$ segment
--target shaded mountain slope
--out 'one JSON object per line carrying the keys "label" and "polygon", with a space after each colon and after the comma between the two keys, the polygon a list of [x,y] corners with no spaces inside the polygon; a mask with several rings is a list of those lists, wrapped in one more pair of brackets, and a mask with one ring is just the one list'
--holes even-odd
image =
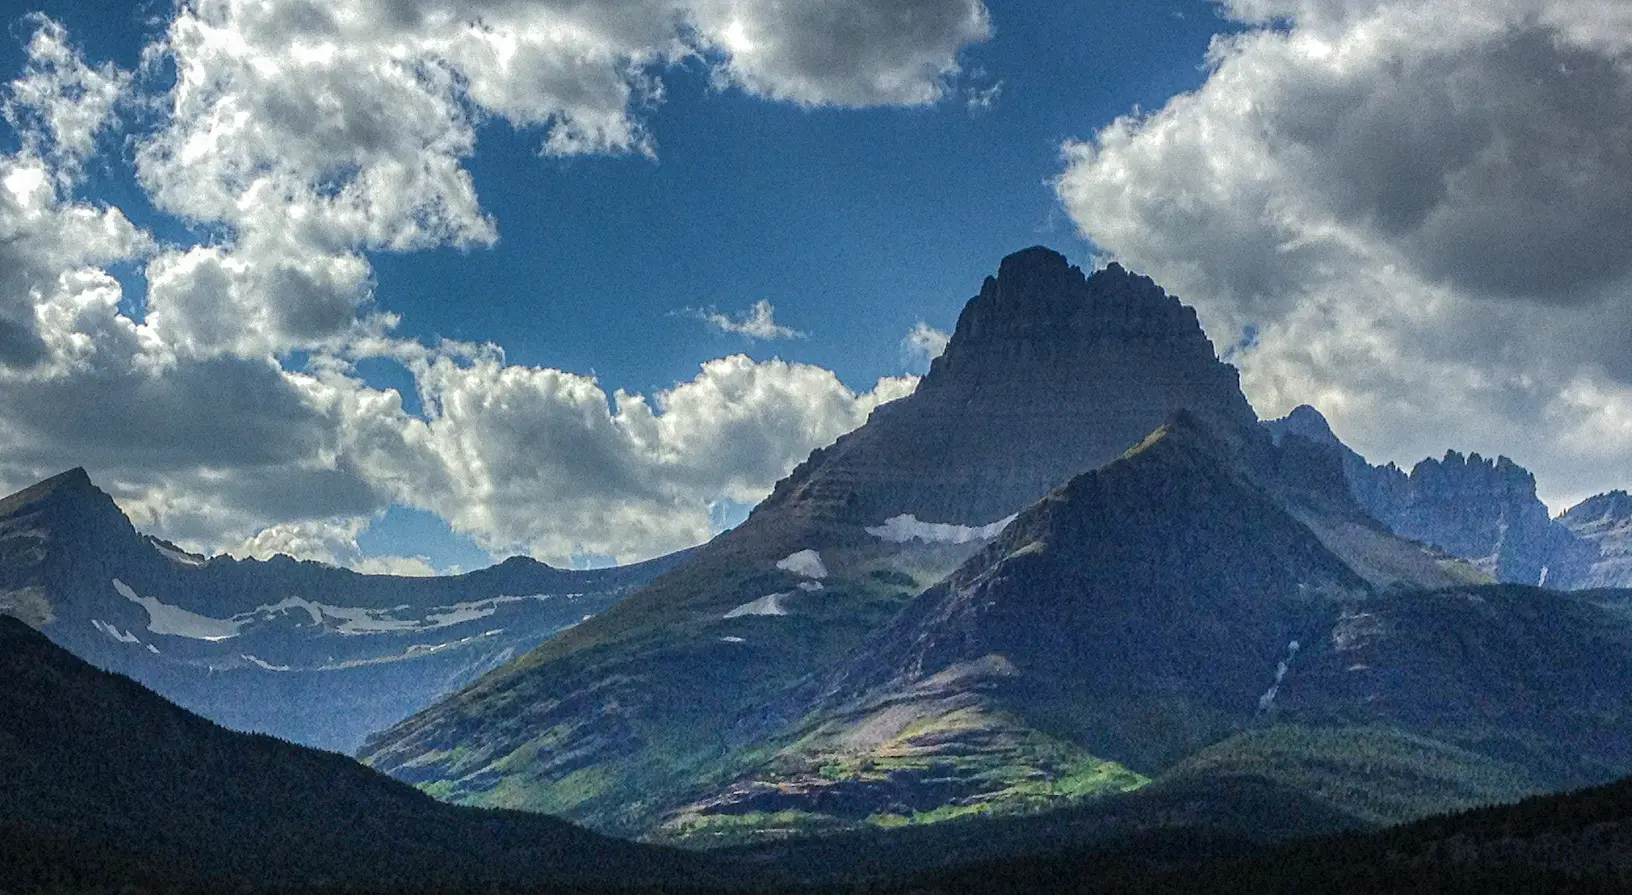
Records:
{"label": "shaded mountain slope", "polygon": [[75,469],[0,500],[0,613],[21,617],[76,654],[99,666],[130,675],[187,708],[234,728],[268,732],[305,744],[350,752],[372,731],[379,730],[606,607],[681,559],[680,555],[620,569],[564,572],[521,557],[466,575],[431,578],[376,576],[280,557],[265,561],[197,557],[137,532],[109,496],[95,487],[83,469]]}
{"label": "shaded mountain slope", "polygon": [[1341,600],[1365,594],[1371,587],[1248,473],[1236,452],[1190,414],[1181,413],[1122,459],[1075,478],[1027,510],[959,570],[915,599],[893,622],[782,711],[803,721],[776,735],[785,745],[760,768],[671,817],[667,833],[689,837],[735,837],[746,826],[770,834],[782,821],[815,826],[997,811],[1030,810],[1053,803],[1134,788],[1176,761],[1250,723],[1289,643],[1324,630]]}
{"label": "shaded mountain slope", "polygon": [[[1084,688],[1110,699],[1147,703],[1162,693],[1173,698],[1171,723],[1146,715],[1147,722],[1183,730],[1220,711],[1232,717],[1251,710],[1288,643],[1315,630],[1333,601],[1362,593],[1367,585],[1231,461],[1225,449],[1187,415],[1180,415],[1119,461],[1074,479],[1020,516],[990,548],[924,595],[838,672],[827,705],[917,680],[961,663],[999,655],[1016,669],[1017,688],[1008,698],[1045,705],[1077,703]],[[1093,738],[1095,751],[1150,771],[1166,761],[1145,756],[1149,749],[1186,755],[1195,744],[1169,740],[1135,746],[1138,736],[1112,733],[1124,710],[1080,726],[1075,738]],[[1064,716],[1049,727],[1073,726]]]}
{"label": "shaded mountain slope", "polygon": [[546,817],[450,807],[339,755],[298,747],[269,737],[231,732],[166,702],[127,678],[96,670],[13,618],[0,617],[0,851],[0,888],[40,885],[70,889],[136,884],[169,891],[190,886],[208,890],[314,884],[408,890],[442,885],[683,882],[699,880],[703,864],[686,855],[610,840]]}
{"label": "shaded mountain slope", "polygon": [[[1218,361],[1192,312],[1151,282],[1114,266],[1088,277],[1054,253],[1037,247],[1009,256],[965,308],[949,346],[913,395],[878,408],[866,425],[811,455],[744,522],[620,605],[373,740],[362,754],[373,765],[454,800],[551,811],[607,829],[640,832],[697,785],[731,779],[741,762],[752,760],[763,733],[762,709],[793,683],[839,659],[884,624],[916,593],[956,568],[1017,512],[1072,475],[1114,459],[1181,407],[1224,427],[1251,427],[1257,422],[1237,386],[1234,369]],[[820,560],[820,578],[795,570],[797,555]]]}
{"label": "shaded mountain slope", "polygon": [[1282,683],[1274,708],[1279,718],[1322,724],[1387,724],[1424,734],[1526,769],[1546,789],[1564,789],[1614,779],[1632,770],[1632,629],[1619,592],[1560,593],[1522,586],[1490,586],[1376,598],[1348,604],[1324,638],[1309,643]]}

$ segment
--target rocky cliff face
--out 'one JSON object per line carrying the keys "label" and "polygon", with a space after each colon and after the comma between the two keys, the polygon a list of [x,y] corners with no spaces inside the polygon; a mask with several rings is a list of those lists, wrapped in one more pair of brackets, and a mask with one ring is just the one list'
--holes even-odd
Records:
{"label": "rocky cliff face", "polygon": [[1371,512],[1401,535],[1434,545],[1465,558],[1502,583],[1541,584],[1551,556],[1570,540],[1569,534],[1551,521],[1545,505],[1537,498],[1534,476],[1507,458],[1490,459],[1448,451],[1441,460],[1426,459],[1415,465],[1408,475],[1392,465],[1378,470],[1369,496]]}

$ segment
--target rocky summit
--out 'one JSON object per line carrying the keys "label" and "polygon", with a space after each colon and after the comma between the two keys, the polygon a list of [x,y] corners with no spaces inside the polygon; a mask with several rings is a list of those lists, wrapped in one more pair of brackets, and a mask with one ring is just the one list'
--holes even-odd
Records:
{"label": "rocky summit", "polygon": [[1550,567],[1547,583],[1551,586],[1574,588],[1632,588],[1632,498],[1626,491],[1616,490],[1590,498],[1570,509],[1557,522],[1577,539],[1574,547],[1555,557]]}
{"label": "rocky summit", "polygon": [[1148,278],[1130,273],[1115,263],[1089,276],[1046,247],[1035,247],[1008,256],[962,312],[948,346],[912,396],[877,409],[867,425],[814,455],[778,487],[761,512],[838,512],[870,524],[907,513],[924,522],[983,525],[1013,514],[1073,475],[1113,460],[1181,408],[1226,425],[1249,425],[1257,420],[1240,390],[1236,369],[1218,360],[1193,311]]}
{"label": "rocky summit", "polygon": [[1221,431],[1252,431],[1257,423],[1232,367],[1219,361],[1193,312],[1150,280],[1113,265],[1089,276],[1046,247],[1010,254],[964,308],[950,342],[914,394],[878,408],[864,426],[809,456],[742,524],[619,605],[373,740],[361,754],[368,763],[458,802],[549,811],[613,832],[644,833],[706,781],[731,779],[762,738],[788,688],[844,657],[912,599],[998,535],[1010,518],[1069,478],[1117,458],[1182,408]]}

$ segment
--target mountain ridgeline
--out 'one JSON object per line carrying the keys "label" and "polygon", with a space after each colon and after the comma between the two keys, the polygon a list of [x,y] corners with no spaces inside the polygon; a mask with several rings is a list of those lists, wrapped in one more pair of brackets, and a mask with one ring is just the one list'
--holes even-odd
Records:
{"label": "mountain ridgeline", "polygon": [[94,486],[84,469],[75,469],[0,500],[0,613],[20,617],[66,648],[101,667],[130,675],[178,704],[230,727],[274,734],[294,742],[350,753],[366,735],[395,722],[610,605],[684,556],[614,570],[562,571],[521,557],[466,575],[426,578],[368,575],[280,556],[268,561],[199,557],[137,532],[109,496]]}
{"label": "mountain ridgeline", "polygon": [[1506,457],[1490,459],[1449,449],[1442,459],[1425,458],[1407,472],[1392,464],[1374,466],[1340,441],[1317,410],[1305,404],[1284,418],[1264,424],[1278,440],[1292,434],[1338,450],[1354,498],[1369,514],[1400,535],[1432,545],[1467,560],[1497,581],[1567,590],[1632,586],[1632,502],[1622,490],[1592,497],[1553,520],[1537,496],[1534,475]]}
{"label": "mountain ridgeline", "polygon": [[[1133,790],[1223,792],[1240,779],[1266,780],[1362,827],[1612,779],[1631,770],[1632,625],[1619,598],[1514,588],[1456,586],[1432,573],[1470,568],[1430,548],[1343,524],[1346,495],[1334,454],[1324,475],[1297,441],[1275,447],[1246,429],[1233,444],[1182,412],[1123,458],[1074,479],[1020,515],[994,542],[906,607],[891,624],[793,699],[765,737],[779,749],[749,772],[671,814],[660,833],[677,840],[727,842],[887,823],[912,824],[1025,812]],[[1398,575],[1379,578],[1363,569],[1409,570],[1412,552],[1427,590],[1401,591]]]}
{"label": "mountain ridgeline", "polygon": [[[456,801],[544,810],[622,833],[648,832],[707,779],[730,780],[763,745],[765,706],[779,703],[790,687],[843,659],[925,588],[957,568],[1013,516],[1069,477],[1113,461],[1181,408],[1229,432],[1257,425],[1231,368],[1217,359],[1192,312],[1149,280],[1114,266],[1087,276],[1053,251],[1036,248],[1010,255],[965,308],[947,348],[916,393],[878,408],[864,426],[811,455],[741,524],[611,610],[371,741],[361,755],[373,765]],[[810,578],[793,571],[795,557],[817,559]]]}

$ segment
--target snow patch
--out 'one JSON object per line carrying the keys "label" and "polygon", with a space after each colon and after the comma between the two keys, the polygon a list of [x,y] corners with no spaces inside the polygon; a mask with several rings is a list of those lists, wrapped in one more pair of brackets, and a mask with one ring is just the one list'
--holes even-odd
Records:
{"label": "snow patch", "polygon": [[97,619],[92,619],[91,623],[95,629],[105,634],[120,643],[139,644],[141,640],[132,632],[122,632],[115,626]]}
{"label": "snow patch", "polygon": [[501,605],[531,600],[544,601],[552,597],[547,594],[533,594],[535,595],[515,596],[503,595],[483,600],[456,604],[446,607],[439,607],[426,615],[426,626],[421,630],[429,630],[468,622],[494,615]]}
{"label": "snow patch", "polygon": [[719,638],[721,642],[738,644],[747,642],[746,640],[739,636],[724,636]]}
{"label": "snow patch", "polygon": [[291,667],[274,665],[253,655],[247,654],[240,654],[242,659],[248,661],[264,670],[278,672],[288,672],[293,670]]}
{"label": "snow patch", "polygon": [[921,522],[912,514],[901,514],[886,520],[883,524],[864,528],[867,533],[892,543],[905,543],[912,540],[920,540],[927,543],[962,544],[995,537],[1016,518],[1016,514],[983,526],[970,526],[947,523],[935,523]]}
{"label": "snow patch", "polygon": [[793,594],[789,593],[773,593],[741,605],[726,613],[722,618],[729,619],[747,616],[784,616],[788,614],[783,601]]}
{"label": "snow patch", "polygon": [[113,579],[112,584],[123,597],[142,606],[149,615],[148,630],[153,633],[216,642],[236,637],[245,620],[234,619],[216,619],[167,604],[156,598],[139,595],[130,587],[118,579]]}
{"label": "snow patch", "polygon": [[337,632],[347,635],[356,635],[418,630],[421,623],[408,619],[399,619],[392,616],[389,610],[379,610],[356,607],[341,607],[309,600],[301,597],[287,597],[275,604],[260,607],[252,614],[267,620],[292,611],[303,611],[309,615],[313,625],[323,625],[330,619],[337,623]]}
{"label": "snow patch", "polygon": [[819,553],[813,549],[806,549],[792,553],[776,563],[776,568],[796,574],[806,578],[815,579],[821,579],[826,577],[828,573],[822,561]]}
{"label": "snow patch", "polygon": [[803,591],[809,593],[819,592],[824,590],[824,585],[818,581],[805,581],[797,583],[798,588]]}

